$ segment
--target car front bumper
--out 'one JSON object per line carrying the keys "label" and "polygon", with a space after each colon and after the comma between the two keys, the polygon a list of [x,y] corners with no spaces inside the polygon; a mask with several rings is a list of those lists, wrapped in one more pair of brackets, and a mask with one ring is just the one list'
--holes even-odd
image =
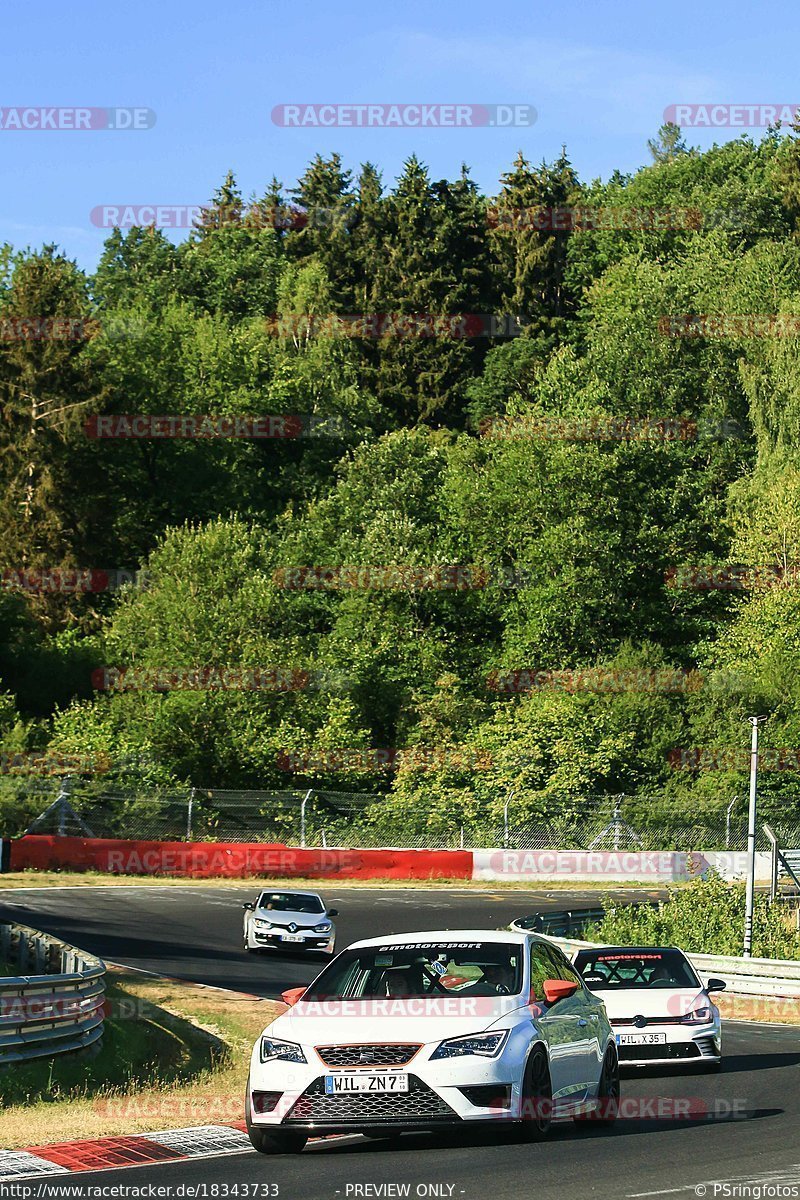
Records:
{"label": "car front bumper", "polygon": [[309,931],[298,931],[299,941],[286,941],[283,936],[284,931],[277,929],[259,929],[251,928],[248,933],[248,944],[251,949],[284,949],[290,951],[312,950],[333,955],[335,946],[335,932],[326,934]]}
{"label": "car front bumper", "polygon": [[474,1121],[506,1121],[518,1119],[521,1107],[520,1064],[505,1055],[485,1061],[469,1055],[461,1061],[450,1059],[429,1061],[433,1046],[425,1047],[406,1065],[388,1068],[363,1068],[368,1075],[407,1074],[408,1092],[325,1094],[325,1076],[359,1074],[356,1068],[335,1069],[327,1066],[308,1046],[303,1049],[310,1060],[306,1065],[277,1061],[260,1063],[257,1046],[251,1059],[250,1086],[251,1121],[254,1126],[300,1129],[313,1133],[356,1132],[363,1128],[428,1129]]}
{"label": "car front bumper", "polygon": [[[677,1064],[685,1065],[719,1063],[721,1059],[721,1031],[719,1022],[709,1022],[703,1025],[673,1024],[648,1024],[646,1030],[612,1020],[612,1026],[616,1041],[620,1066],[665,1066]],[[661,1043],[645,1045],[620,1045],[619,1036],[643,1034],[663,1035],[665,1039]]]}

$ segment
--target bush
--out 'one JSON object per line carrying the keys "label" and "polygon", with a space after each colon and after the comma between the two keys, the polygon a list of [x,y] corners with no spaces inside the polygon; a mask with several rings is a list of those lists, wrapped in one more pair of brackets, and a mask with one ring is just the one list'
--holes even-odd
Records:
{"label": "bush", "polygon": [[[729,884],[713,873],[673,893],[668,899],[654,907],[636,904],[610,908],[602,922],[585,930],[586,940],[610,944],[677,945],[687,952],[742,956],[745,913],[745,888],[743,884]],[[753,954],[758,957],[800,959],[800,936],[792,927],[791,918],[779,904],[770,904],[767,895],[757,894],[754,907]]]}

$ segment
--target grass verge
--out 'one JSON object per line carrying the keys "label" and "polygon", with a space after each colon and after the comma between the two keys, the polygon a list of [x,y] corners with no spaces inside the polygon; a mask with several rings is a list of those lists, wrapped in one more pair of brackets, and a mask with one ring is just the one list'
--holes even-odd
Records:
{"label": "grass verge", "polygon": [[109,1012],[105,1022],[105,1035],[98,1051],[0,1068],[0,1145],[8,1149],[82,1138],[92,1138],[243,1119],[243,1097],[250,1051],[254,1039],[284,1006],[276,1002],[166,979],[154,979],[115,968],[110,971],[107,995]]}
{"label": "grass verge", "polygon": [[[151,875],[123,875],[118,873],[50,871],[30,870],[0,874],[0,890],[37,887],[142,886],[158,886],[237,887],[250,885],[255,889],[274,887],[335,888],[370,889],[380,888],[403,889],[433,889],[437,888],[485,891],[540,891],[601,892],[649,889],[663,892],[665,888],[646,881],[630,881],[618,882],[603,880],[584,882],[572,880],[532,879],[528,882],[493,880],[471,880],[460,878],[433,878],[422,880],[412,880],[384,877],[373,879],[340,879],[334,874],[323,878],[258,876],[221,878],[194,878],[183,876]],[[669,889],[685,887],[684,883],[671,884]]]}

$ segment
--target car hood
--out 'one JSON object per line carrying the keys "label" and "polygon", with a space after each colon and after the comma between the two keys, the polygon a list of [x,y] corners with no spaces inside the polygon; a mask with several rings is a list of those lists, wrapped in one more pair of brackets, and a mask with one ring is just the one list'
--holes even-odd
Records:
{"label": "car hood", "polygon": [[403,999],[299,1002],[275,1020],[269,1028],[269,1034],[307,1045],[354,1044],[368,1042],[390,1043],[405,1042],[427,1043],[483,1031],[521,1005],[521,997],[464,997],[443,996],[423,999]]}
{"label": "car hood", "polygon": [[294,923],[300,928],[310,928],[324,921],[331,921],[326,913],[315,914],[290,910],[284,911],[269,910],[257,907],[252,914],[255,918],[269,921],[277,925],[284,926]]}
{"label": "car hood", "polygon": [[656,989],[604,990],[592,993],[603,1001],[610,1019],[627,1019],[640,1015],[650,1019],[661,1017],[679,1018],[686,1015],[701,1004],[709,1004],[707,994],[697,987],[690,988],[662,988]]}

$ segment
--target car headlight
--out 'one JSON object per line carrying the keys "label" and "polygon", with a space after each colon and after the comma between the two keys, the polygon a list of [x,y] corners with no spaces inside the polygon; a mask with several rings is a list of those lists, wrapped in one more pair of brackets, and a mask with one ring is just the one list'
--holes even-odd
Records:
{"label": "car headlight", "polygon": [[701,1005],[693,1010],[682,1018],[682,1023],[690,1024],[707,1023],[711,1022],[713,1018],[713,1009],[708,1005]]}
{"label": "car headlight", "polygon": [[262,1036],[260,1046],[260,1062],[265,1062],[277,1060],[306,1064],[307,1060],[299,1044]]}
{"label": "car headlight", "polygon": [[267,920],[261,919],[254,919],[254,925],[258,928],[266,928],[270,927],[271,923]]}
{"label": "car headlight", "polygon": [[331,931],[332,925],[330,921],[326,921],[318,924],[314,927],[314,931],[320,933],[327,933]]}
{"label": "car headlight", "polygon": [[476,1055],[484,1057],[497,1057],[508,1038],[509,1030],[490,1033],[470,1035],[446,1040],[442,1042],[432,1054],[430,1059],[440,1059],[468,1055]]}

